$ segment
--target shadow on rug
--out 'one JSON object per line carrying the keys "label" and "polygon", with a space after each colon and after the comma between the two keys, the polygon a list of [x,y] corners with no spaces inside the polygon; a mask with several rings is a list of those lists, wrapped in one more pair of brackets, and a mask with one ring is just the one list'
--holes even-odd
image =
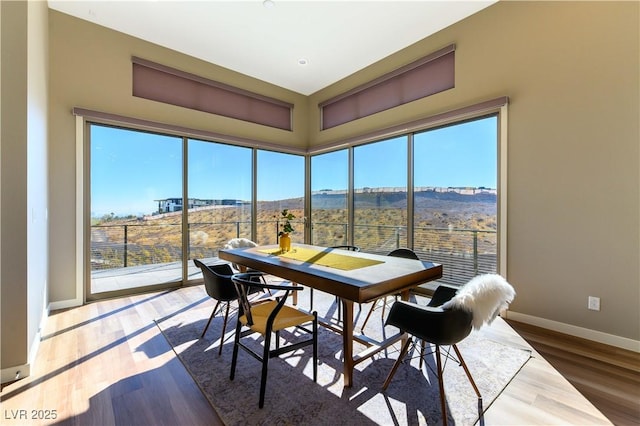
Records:
{"label": "shadow on rug", "polygon": [[[213,301],[207,301],[191,308],[177,307],[175,315],[156,320],[158,327],[225,423],[229,425],[248,424],[334,425],[338,424],[363,425],[430,425],[442,423],[434,354],[426,356],[421,370],[419,366],[418,350],[411,350],[405,363],[400,366],[387,390],[383,393],[382,385],[398,355],[400,343],[356,366],[353,388],[344,388],[342,376],[342,336],[319,326],[318,344],[319,360],[317,384],[312,381],[311,350],[300,350],[286,356],[270,359],[264,410],[258,409],[258,399],[261,364],[244,351],[240,351],[235,380],[230,382],[229,377],[236,317],[233,304],[222,354],[217,355],[222,322],[221,315],[214,318],[204,338],[199,338],[213,307]],[[447,362],[444,379],[449,421],[453,424],[470,425],[475,423],[531,356],[529,351],[510,347],[483,338],[480,332],[473,332],[458,346],[483,397],[481,411],[476,395],[461,366],[452,360]],[[377,337],[398,332],[393,326],[384,328],[377,310],[367,325],[367,334]],[[320,315],[335,309],[333,296],[325,297],[314,291],[314,304]],[[282,339],[296,339],[292,333],[281,332]],[[364,348],[354,342],[354,352]],[[361,314],[368,312],[368,305],[363,305]],[[255,341],[256,347],[261,347],[261,341]]]}

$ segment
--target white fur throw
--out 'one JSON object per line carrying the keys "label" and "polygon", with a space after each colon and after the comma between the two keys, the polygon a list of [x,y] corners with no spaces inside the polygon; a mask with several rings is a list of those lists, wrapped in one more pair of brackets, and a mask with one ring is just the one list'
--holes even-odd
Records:
{"label": "white fur throw", "polygon": [[[224,249],[231,249],[247,247],[257,247],[258,244],[248,239],[244,238],[234,238],[225,243]],[[240,270],[240,267],[236,264],[232,264],[232,267],[237,270]]]}
{"label": "white fur throw", "polygon": [[513,300],[516,294],[514,289],[502,276],[495,274],[483,274],[475,277],[463,286],[452,299],[442,305],[443,310],[455,307],[461,308],[471,312],[473,316],[472,324],[474,329],[480,329],[485,323],[489,325],[502,310],[506,309]]}
{"label": "white fur throw", "polygon": [[235,238],[230,240],[225,244],[224,248],[227,249],[232,249],[246,247],[256,247],[259,245],[254,242],[248,239],[244,238]]}

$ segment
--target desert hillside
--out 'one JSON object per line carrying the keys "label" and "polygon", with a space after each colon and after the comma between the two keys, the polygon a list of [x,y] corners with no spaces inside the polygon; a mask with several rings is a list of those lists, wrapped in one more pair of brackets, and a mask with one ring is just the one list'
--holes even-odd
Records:
{"label": "desert hillside", "polygon": [[[124,266],[124,244],[126,240],[126,266],[174,261],[181,259],[182,211],[135,218],[104,217],[92,220],[92,264],[95,269],[100,269]],[[451,230],[474,230],[495,232],[497,228],[496,213],[496,195],[491,193],[462,194],[457,192],[420,191],[415,194],[415,249],[429,251],[436,249],[465,250],[458,247],[470,244],[468,236],[461,233],[451,234]],[[355,194],[356,241],[358,245],[383,249],[385,244],[403,245],[403,230],[406,225],[406,192],[363,192]],[[250,204],[239,203],[233,206],[210,206],[189,210],[190,258],[211,257],[230,239],[237,236],[250,237]],[[313,194],[311,219],[314,244],[334,245],[343,243],[346,218],[346,195],[333,193]],[[303,198],[258,203],[258,243],[263,244],[276,244],[279,212],[285,207],[296,215],[293,225],[297,232],[293,236],[294,242],[301,242],[303,237]],[[495,234],[484,233],[481,242],[489,246],[495,245]]]}

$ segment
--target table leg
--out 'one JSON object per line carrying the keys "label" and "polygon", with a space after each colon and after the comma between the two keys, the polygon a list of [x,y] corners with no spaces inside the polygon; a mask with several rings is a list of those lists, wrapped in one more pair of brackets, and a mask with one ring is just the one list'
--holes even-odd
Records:
{"label": "table leg", "polygon": [[411,294],[410,290],[404,290],[400,292],[401,296],[401,300],[405,301],[409,301],[410,295]]}
{"label": "table leg", "polygon": [[[404,301],[409,301],[410,295],[410,290],[405,290],[400,293],[401,295],[401,300]],[[405,345],[408,340],[408,334],[406,333],[405,332],[401,340],[402,347]]]}
{"label": "table leg", "polygon": [[344,369],[343,374],[345,387],[352,387],[353,383],[353,372],[354,368],[353,349],[354,317],[353,319],[353,301],[342,299],[343,309],[343,359]]}

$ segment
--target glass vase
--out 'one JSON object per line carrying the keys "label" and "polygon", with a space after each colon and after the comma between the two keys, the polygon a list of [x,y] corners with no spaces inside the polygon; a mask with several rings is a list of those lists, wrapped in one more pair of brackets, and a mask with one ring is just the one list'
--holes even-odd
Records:
{"label": "glass vase", "polygon": [[280,236],[279,243],[279,247],[282,252],[289,252],[291,248],[291,239],[289,235],[285,233]]}

